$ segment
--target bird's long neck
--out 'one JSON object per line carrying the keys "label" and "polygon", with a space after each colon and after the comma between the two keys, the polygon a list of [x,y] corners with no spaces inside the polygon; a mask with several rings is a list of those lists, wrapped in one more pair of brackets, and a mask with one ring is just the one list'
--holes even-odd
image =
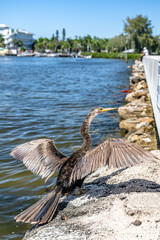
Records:
{"label": "bird's long neck", "polygon": [[89,129],[92,121],[95,116],[93,116],[90,112],[85,119],[82,124],[81,129],[80,131],[82,136],[84,140],[83,144],[81,148],[82,149],[85,151],[87,151],[92,147],[92,143],[91,136],[89,133]]}

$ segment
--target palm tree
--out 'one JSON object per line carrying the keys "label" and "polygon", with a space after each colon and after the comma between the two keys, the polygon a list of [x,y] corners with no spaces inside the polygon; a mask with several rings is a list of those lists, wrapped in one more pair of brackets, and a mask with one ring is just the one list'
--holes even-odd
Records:
{"label": "palm tree", "polygon": [[58,41],[59,39],[59,32],[60,31],[56,30],[56,37]]}
{"label": "palm tree", "polygon": [[20,40],[19,39],[17,43],[18,47],[22,47],[23,46],[23,42]]}
{"label": "palm tree", "polygon": [[66,31],[64,27],[62,30],[62,40],[65,41],[66,33]]}
{"label": "palm tree", "polygon": [[0,47],[4,48],[5,46],[4,41],[4,39],[1,33],[0,35]]}
{"label": "palm tree", "polygon": [[14,40],[13,38],[13,43],[15,48],[17,48],[18,44],[18,40],[15,38]]}
{"label": "palm tree", "polygon": [[3,43],[4,41],[4,39],[1,33],[0,36],[0,43]]}

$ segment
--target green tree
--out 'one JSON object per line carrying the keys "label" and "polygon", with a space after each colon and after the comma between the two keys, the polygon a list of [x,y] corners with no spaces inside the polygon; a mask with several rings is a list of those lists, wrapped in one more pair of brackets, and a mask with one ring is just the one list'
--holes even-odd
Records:
{"label": "green tree", "polygon": [[42,38],[39,38],[36,44],[35,45],[35,50],[39,52],[44,52],[45,50],[45,46],[44,46]]}
{"label": "green tree", "polygon": [[43,44],[45,49],[48,49],[49,39],[48,38],[44,38],[43,40]]}
{"label": "green tree", "polygon": [[37,45],[37,40],[34,39],[33,42],[32,46],[32,50],[36,49],[35,48],[36,43]]}
{"label": "green tree", "polygon": [[155,53],[160,54],[160,35],[153,37],[152,47],[152,51]]}
{"label": "green tree", "polygon": [[4,39],[1,33],[0,36],[0,47],[3,47],[4,49],[5,45],[4,43]]}
{"label": "green tree", "polygon": [[51,38],[51,41],[54,41],[55,39],[55,35],[53,34]]}
{"label": "green tree", "polygon": [[[110,39],[104,38],[99,38],[95,36],[93,38],[89,35],[82,37],[77,35],[74,39],[68,38],[66,40],[66,31],[63,27],[62,32],[62,40],[59,39],[59,32],[60,31],[56,30],[55,36],[54,33],[50,39],[40,37],[34,45],[35,50],[43,52],[46,48],[56,52],[64,52],[68,51],[70,52],[77,51],[89,52],[93,50],[96,52],[100,52],[103,50],[107,50],[110,52],[121,52],[126,49],[133,48],[137,51],[141,51],[144,46],[145,46],[150,50],[154,51],[156,53],[160,52],[160,36],[152,36],[152,28],[151,21],[146,17],[141,16],[143,15],[139,15],[135,18],[127,18],[126,22],[124,22],[124,29],[123,33]],[[15,44],[17,44],[16,41],[15,39]]]}
{"label": "green tree", "polygon": [[72,51],[74,52],[78,52],[77,53],[82,50],[82,46],[80,42],[79,44],[79,41],[75,39],[73,43]]}
{"label": "green tree", "polygon": [[54,41],[50,41],[48,44],[48,48],[53,51],[55,51],[55,45]]}
{"label": "green tree", "polygon": [[86,35],[88,36],[84,36],[84,51],[90,52],[92,48],[91,42],[92,44],[92,39],[90,35]]}
{"label": "green tree", "polygon": [[28,50],[24,47],[21,47],[20,50],[24,52],[24,51]]}
{"label": "green tree", "polygon": [[38,40],[38,42],[41,42],[42,43],[44,39],[45,38],[40,37]]}
{"label": "green tree", "polygon": [[0,43],[0,47],[5,48],[5,44],[4,43]]}
{"label": "green tree", "polygon": [[17,41],[17,46],[20,47],[24,46],[23,45],[23,42],[20,40]]}
{"label": "green tree", "polygon": [[56,30],[56,37],[58,41],[59,39],[59,32],[60,31]]}
{"label": "green tree", "polygon": [[110,39],[109,40],[107,43],[107,48],[109,52],[120,52],[125,50],[126,40],[125,36],[122,34],[119,35],[114,37]]}
{"label": "green tree", "polygon": [[3,43],[4,41],[4,39],[1,33],[0,36],[0,43]]}
{"label": "green tree", "polygon": [[66,52],[70,51],[70,46],[68,42],[66,41],[62,41],[61,40],[60,45],[62,52]]}
{"label": "green tree", "polygon": [[124,22],[124,32],[129,36],[127,36],[129,40],[129,47],[133,47],[137,52],[141,51],[144,46],[145,46],[150,49],[151,47],[152,42],[151,39],[153,38],[152,33],[152,28],[151,20],[148,19],[148,17],[143,17],[142,15],[138,15],[134,18],[127,17],[126,22]]}
{"label": "green tree", "polygon": [[64,27],[62,30],[62,41],[65,41],[66,35],[66,31]]}
{"label": "green tree", "polygon": [[19,47],[18,46],[18,41],[15,37],[15,39],[13,39],[13,43],[15,48]]}
{"label": "green tree", "polygon": [[92,40],[92,49],[97,52],[101,52],[101,50],[106,50],[108,41],[108,39],[102,39],[95,36],[94,36]]}
{"label": "green tree", "polygon": [[66,40],[68,44],[68,51],[71,52],[73,51],[74,40],[70,38],[66,38],[68,39]]}

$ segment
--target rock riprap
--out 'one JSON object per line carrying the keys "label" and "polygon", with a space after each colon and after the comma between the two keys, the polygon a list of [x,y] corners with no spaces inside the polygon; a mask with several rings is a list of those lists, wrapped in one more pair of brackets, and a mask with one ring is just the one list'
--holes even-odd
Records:
{"label": "rock riprap", "polygon": [[125,99],[126,101],[126,105],[119,107],[118,111],[121,118],[120,124],[120,128],[124,129],[126,133],[125,137],[129,141],[138,145],[148,150],[153,150],[157,149],[157,139],[156,130],[153,111],[147,84],[144,69],[143,63],[141,62],[135,61],[135,63],[132,67],[132,75],[130,78],[130,85],[131,93],[127,94]]}

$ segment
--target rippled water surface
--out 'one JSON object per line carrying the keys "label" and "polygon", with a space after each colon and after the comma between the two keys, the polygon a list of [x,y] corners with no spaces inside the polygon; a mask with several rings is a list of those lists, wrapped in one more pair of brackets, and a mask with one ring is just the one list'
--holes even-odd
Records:
{"label": "rippled water surface", "polygon": [[[0,239],[22,239],[24,232],[32,226],[28,224],[17,223],[13,220],[14,216],[32,204],[48,191],[55,181],[54,177],[46,183],[37,176],[28,171],[22,163],[12,158],[9,154],[12,149],[19,144],[35,139],[42,138],[52,138],[60,150],[68,155],[70,154],[82,144],[82,139],[79,133],[80,126],[86,115],[91,109],[97,106],[112,107],[117,107],[123,104],[123,97],[121,94],[121,90],[128,88],[130,70],[128,70],[125,62],[121,60],[95,59],[54,58],[38,58],[4,57],[0,57],[0,162],[1,166],[0,171],[0,207],[1,211],[0,218]],[[92,136],[94,146],[108,137],[121,137],[121,132],[119,128],[119,117],[117,111],[112,111],[95,118],[90,129]]]}

